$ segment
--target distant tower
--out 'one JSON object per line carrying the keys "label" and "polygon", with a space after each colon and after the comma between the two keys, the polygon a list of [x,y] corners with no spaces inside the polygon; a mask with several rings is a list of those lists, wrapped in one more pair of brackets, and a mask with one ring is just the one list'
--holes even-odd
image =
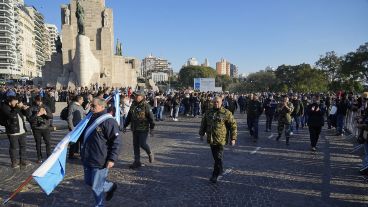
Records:
{"label": "distant tower", "polygon": [[208,67],[210,67],[210,64],[207,58],[205,58],[205,62],[204,62],[203,66]]}

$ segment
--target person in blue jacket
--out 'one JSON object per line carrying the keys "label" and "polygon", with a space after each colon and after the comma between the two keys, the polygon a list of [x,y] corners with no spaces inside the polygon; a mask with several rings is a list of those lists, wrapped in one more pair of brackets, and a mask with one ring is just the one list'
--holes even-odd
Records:
{"label": "person in blue jacket", "polygon": [[81,154],[84,170],[84,179],[86,184],[92,187],[93,194],[95,199],[95,206],[104,206],[104,201],[110,201],[114,193],[117,188],[117,184],[107,181],[108,172],[115,164],[118,158],[121,141],[122,138],[120,133],[118,124],[111,114],[108,114],[105,109],[106,105],[105,100],[101,98],[95,98],[90,106],[93,114],[81,136],[83,137],[83,142]]}

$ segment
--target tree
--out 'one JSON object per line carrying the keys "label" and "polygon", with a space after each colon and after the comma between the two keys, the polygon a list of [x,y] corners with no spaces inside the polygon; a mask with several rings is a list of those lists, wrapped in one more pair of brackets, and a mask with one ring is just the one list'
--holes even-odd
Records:
{"label": "tree", "polygon": [[357,80],[361,80],[367,82],[368,82],[368,42],[359,47],[356,51],[357,52],[351,52],[345,55],[344,58],[342,65],[342,74],[343,74],[350,79]]}
{"label": "tree", "polygon": [[209,67],[197,66],[186,66],[181,69],[179,73],[179,80],[184,87],[193,87],[194,82],[194,78],[216,78],[216,72],[213,68]]}
{"label": "tree", "polygon": [[329,51],[331,52],[327,52],[324,56],[321,55],[319,60],[315,63],[317,67],[323,71],[328,75],[329,81],[330,82],[336,81],[340,79],[342,64],[342,57],[338,57],[336,53],[333,51]]}
{"label": "tree", "polygon": [[275,73],[272,71],[265,71],[261,70],[261,71],[254,73],[248,75],[247,80],[252,91],[275,91],[277,82],[277,79]]}

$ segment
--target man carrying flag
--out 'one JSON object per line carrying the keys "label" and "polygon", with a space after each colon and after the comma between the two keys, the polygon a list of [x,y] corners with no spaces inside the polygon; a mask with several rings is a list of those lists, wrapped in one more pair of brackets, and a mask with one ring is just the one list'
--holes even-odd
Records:
{"label": "man carrying flag", "polygon": [[84,179],[86,184],[92,187],[93,194],[96,202],[94,206],[104,206],[104,200],[109,201],[112,197],[114,192],[117,188],[117,184],[107,181],[108,170],[114,166],[114,164],[118,158],[122,135],[119,132],[119,127],[117,122],[112,115],[107,113],[105,109],[106,107],[105,99],[95,98],[90,106],[93,114],[81,136],[83,137],[83,142],[81,154],[84,170]]}

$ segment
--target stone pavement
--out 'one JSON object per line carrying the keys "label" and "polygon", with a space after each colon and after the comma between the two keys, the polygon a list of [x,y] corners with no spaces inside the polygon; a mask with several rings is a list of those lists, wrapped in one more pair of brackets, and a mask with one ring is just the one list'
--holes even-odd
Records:
{"label": "stone pavement", "polygon": [[[110,172],[110,179],[118,184],[118,188],[113,199],[105,204],[109,206],[273,206],[277,207],[282,206],[289,207],[298,206],[345,207],[352,206],[356,207],[368,205],[367,183],[366,179],[358,174],[361,161],[361,153],[351,153],[355,144],[346,137],[340,137],[332,136],[333,131],[324,130],[318,145],[318,152],[314,153],[309,151],[309,135],[307,129],[300,130],[298,134],[292,135],[290,147],[285,145],[285,140],[275,141],[276,134],[264,132],[264,116],[260,122],[260,139],[257,144],[253,143],[246,128],[245,115],[236,114],[239,131],[238,142],[235,147],[226,147],[224,164],[227,172],[217,184],[212,184],[208,180],[212,172],[213,161],[209,147],[206,143],[199,141],[198,130],[201,119],[193,118],[181,118],[179,122],[166,121],[157,123],[156,135],[148,140],[156,156],[156,162],[149,165],[147,156],[142,152],[142,161],[146,163],[145,167],[137,171],[129,170],[128,165],[133,161],[132,138],[131,133],[125,134],[123,138],[123,148],[120,156],[120,160]],[[75,161],[68,161],[66,178],[50,196],[46,196],[33,180],[8,206],[90,206],[93,202],[92,192],[83,184],[83,171],[79,160]],[[0,139],[0,173],[2,178],[0,182],[0,198],[5,198],[28,176],[33,172],[37,165],[33,163],[24,170],[11,170],[8,155],[8,143],[7,139]],[[28,153],[30,161],[35,161],[35,150],[33,138],[29,135],[28,142]],[[66,129],[53,132],[53,147],[67,133]],[[273,130],[277,129],[274,124]]]}

